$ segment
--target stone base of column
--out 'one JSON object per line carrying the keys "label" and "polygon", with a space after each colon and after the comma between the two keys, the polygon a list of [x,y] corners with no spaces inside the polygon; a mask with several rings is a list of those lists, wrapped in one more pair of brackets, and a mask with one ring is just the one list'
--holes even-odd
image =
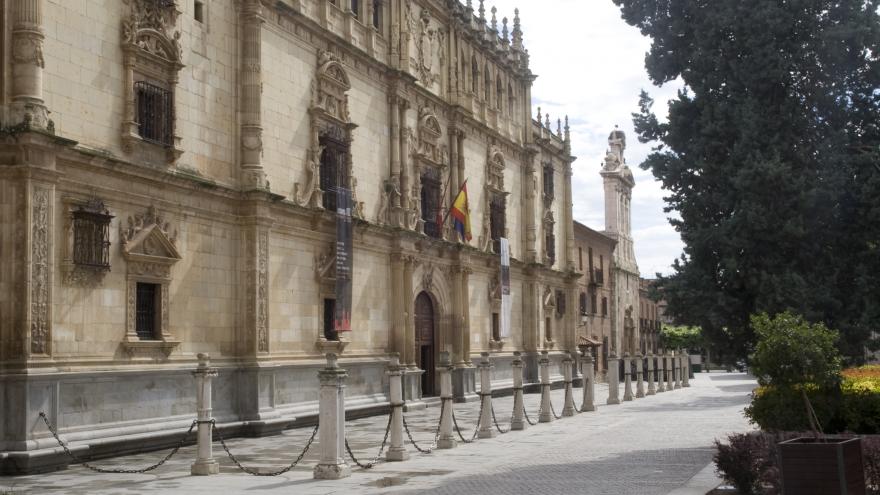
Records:
{"label": "stone base of column", "polygon": [[584,403],[581,407],[581,412],[592,412],[596,410],[596,408],[594,404],[590,404]]}
{"label": "stone base of column", "polygon": [[645,393],[643,388],[641,384],[640,383],[637,387],[635,398],[643,398],[645,397]]}
{"label": "stone base of column", "polygon": [[478,431],[478,438],[482,439],[487,438],[493,438],[497,436],[497,431],[496,431],[493,426],[493,429],[486,430],[482,430]]}
{"label": "stone base of column", "polygon": [[214,459],[207,460],[203,460],[197,461],[191,465],[191,475],[211,475],[219,473],[219,463]]}
{"label": "stone base of column", "polygon": [[387,461],[392,462],[407,461],[410,457],[409,453],[407,452],[405,448],[390,448],[387,453],[385,459]]}
{"label": "stone base of column", "polygon": [[609,397],[609,398],[606,402],[607,405],[618,405],[621,403],[619,398],[617,397]]}
{"label": "stone base of column", "polygon": [[525,430],[529,426],[527,422],[522,420],[517,421],[515,420],[511,422],[511,424],[510,429],[514,431],[520,431]]}
{"label": "stone base of column", "polygon": [[321,479],[334,480],[346,478],[351,476],[351,470],[347,463],[342,463],[340,464],[320,464],[316,465],[313,471],[314,479]]}
{"label": "stone base of column", "polygon": [[453,438],[438,438],[437,449],[452,449],[457,447],[457,441]]}
{"label": "stone base of column", "polygon": [[647,396],[651,396],[656,394],[655,390],[651,389],[649,389],[646,394]]}

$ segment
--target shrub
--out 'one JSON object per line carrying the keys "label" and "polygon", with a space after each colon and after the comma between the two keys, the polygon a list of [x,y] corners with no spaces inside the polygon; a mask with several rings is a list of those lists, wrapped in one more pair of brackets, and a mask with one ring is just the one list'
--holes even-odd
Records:
{"label": "shrub", "polygon": [[801,431],[809,429],[810,425],[804,405],[801,389],[805,390],[818,419],[821,430],[826,433],[835,433],[847,430],[847,421],[844,414],[839,390],[826,388],[821,390],[816,386],[786,387],[764,386],[753,391],[751,404],[744,411],[750,422],[769,432],[790,431]]}

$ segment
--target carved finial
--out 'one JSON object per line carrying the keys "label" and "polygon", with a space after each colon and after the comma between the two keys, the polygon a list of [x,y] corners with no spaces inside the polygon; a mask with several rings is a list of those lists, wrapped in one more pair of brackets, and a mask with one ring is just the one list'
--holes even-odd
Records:
{"label": "carved finial", "polygon": [[549,115],[549,113],[546,113],[545,116],[545,127],[549,130],[551,127]]}
{"label": "carved finial", "polygon": [[502,21],[503,28],[502,29],[502,39],[505,43],[510,41],[509,40],[508,21],[508,17],[504,17]]}
{"label": "carved finial", "polygon": [[566,114],[565,119],[564,131],[565,133],[565,142],[570,143],[571,138],[570,133],[569,118]]}
{"label": "carved finial", "polygon": [[496,17],[497,9],[494,5],[491,9],[491,24],[492,30],[496,32],[498,31],[497,26],[497,19]]}
{"label": "carved finial", "polygon": [[542,124],[542,111],[540,105],[537,109],[537,120],[540,127]]}
{"label": "carved finial", "polygon": [[521,49],[522,47],[522,36],[521,23],[519,13],[519,8],[515,9],[515,14],[513,22],[512,41],[514,48]]}
{"label": "carved finial", "polygon": [[562,136],[562,124],[561,119],[557,119],[557,134],[558,136]]}
{"label": "carved finial", "polygon": [[479,16],[480,20],[485,21],[485,11],[484,0],[479,0],[479,10],[478,8]]}
{"label": "carved finial", "polygon": [[473,12],[473,9],[472,0],[467,0],[466,5],[466,7],[468,11]]}

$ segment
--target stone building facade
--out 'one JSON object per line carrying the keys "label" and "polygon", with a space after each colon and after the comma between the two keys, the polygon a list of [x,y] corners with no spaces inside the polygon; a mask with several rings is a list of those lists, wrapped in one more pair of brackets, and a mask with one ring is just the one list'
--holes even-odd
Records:
{"label": "stone building facade", "polygon": [[644,354],[650,352],[657,353],[659,348],[662,313],[659,302],[652,299],[651,294],[652,283],[654,285],[655,280],[641,278],[640,283],[639,297],[640,311],[639,327],[640,331],[640,351]]}
{"label": "stone building facade", "polygon": [[616,241],[604,233],[594,230],[579,222],[575,221],[574,225],[575,241],[577,252],[578,270],[584,274],[578,281],[578,309],[579,319],[576,331],[584,339],[583,343],[593,349],[595,369],[601,379],[607,367],[607,359],[610,348],[612,323],[610,310],[614,295],[612,288],[613,258]]}
{"label": "stone building facade", "polygon": [[[3,11],[0,172],[0,458],[3,472],[29,471],[66,462],[36,415],[43,410],[83,457],[110,453],[135,437],[143,449],[166,445],[190,424],[196,405],[191,373],[198,353],[208,353],[220,372],[214,384],[214,416],[233,433],[268,434],[314,417],[317,407],[317,371],[327,350],[343,354],[339,363],[350,371],[347,405],[353,411],[387,407],[386,355],[395,351],[408,366],[406,397],[412,405],[437,392],[435,366],[441,349],[452,352],[457,400],[474,398],[474,361],[482,350],[496,355],[496,385],[510,387],[512,351],[523,351],[528,382],[537,382],[537,353],[550,350],[557,380],[562,353],[576,348],[578,268],[573,234],[570,141],[567,125],[532,116],[530,90],[533,79],[518,16],[499,20],[494,9],[442,0],[84,0],[6,0]],[[334,308],[336,187],[350,188],[354,197],[353,330],[338,343],[327,329]],[[502,338],[496,324],[500,303],[497,239],[511,240],[512,334]],[[463,242],[435,220],[467,180],[474,240]]]}
{"label": "stone building facade", "polygon": [[605,197],[605,233],[616,241],[616,246],[614,251],[611,278],[613,296],[611,304],[611,325],[610,352],[620,357],[626,352],[633,356],[639,349],[641,339],[638,322],[640,318],[639,301],[640,276],[635,257],[631,226],[631,205],[632,193],[635,183],[632,172],[625,161],[626,137],[624,132],[616,128],[609,135],[608,143],[609,147],[600,173],[603,178]]}

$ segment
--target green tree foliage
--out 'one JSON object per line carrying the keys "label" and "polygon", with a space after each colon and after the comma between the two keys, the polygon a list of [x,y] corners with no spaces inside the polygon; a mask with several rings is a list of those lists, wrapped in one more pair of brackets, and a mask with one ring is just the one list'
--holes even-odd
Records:
{"label": "green tree foliage", "polygon": [[839,384],[841,373],[841,356],[836,346],[839,336],[837,332],[827,328],[823,323],[811,324],[800,316],[784,311],[772,318],[765,313],[752,316],[751,324],[758,338],[754,353],[751,358],[751,369],[762,385],[771,385],[775,387],[790,387],[812,385],[820,387],[833,386]]}
{"label": "green tree foliage", "polygon": [[776,314],[788,309],[842,331],[841,349],[850,356],[859,356],[871,330],[880,326],[880,110],[880,0],[837,1],[827,0],[613,0],[621,9],[624,19],[653,40],[645,65],[654,84],[683,80],[685,87],[668,106],[668,122],[662,122],[651,112],[652,101],[644,92],[634,121],[640,141],[657,143],[642,167],[651,170],[669,192],[667,211],[676,211],[681,218],[672,222],[685,243],[684,253],[675,263],[673,275],[661,279],[670,314],[679,322],[700,326],[715,346],[746,357],[754,342],[748,316],[761,312]]}
{"label": "green tree foliage", "polygon": [[697,327],[663,325],[660,334],[662,346],[671,349],[679,349],[683,348],[691,350],[700,348],[703,344],[701,328]]}

